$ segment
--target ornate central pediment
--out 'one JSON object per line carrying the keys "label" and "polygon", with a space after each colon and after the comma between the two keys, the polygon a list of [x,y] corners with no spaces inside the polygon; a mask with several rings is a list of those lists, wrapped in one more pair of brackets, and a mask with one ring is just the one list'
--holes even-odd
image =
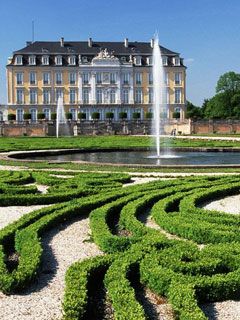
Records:
{"label": "ornate central pediment", "polygon": [[113,52],[109,53],[107,49],[107,48],[100,50],[100,52],[93,58],[92,63],[94,65],[113,65],[117,66],[120,65],[120,62],[118,58],[114,56]]}

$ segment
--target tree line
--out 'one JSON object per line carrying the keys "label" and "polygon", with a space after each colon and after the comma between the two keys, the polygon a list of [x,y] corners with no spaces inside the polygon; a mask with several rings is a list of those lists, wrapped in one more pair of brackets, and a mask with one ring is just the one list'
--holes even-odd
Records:
{"label": "tree line", "polygon": [[205,99],[201,107],[196,106],[189,101],[187,101],[187,106],[186,117],[194,119],[240,119],[240,74],[230,71],[220,76],[216,86],[216,93],[213,97],[209,99]]}

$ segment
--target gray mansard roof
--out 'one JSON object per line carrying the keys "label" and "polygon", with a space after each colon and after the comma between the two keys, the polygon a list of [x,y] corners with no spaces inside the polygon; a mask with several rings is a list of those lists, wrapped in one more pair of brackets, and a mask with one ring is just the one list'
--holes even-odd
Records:
{"label": "gray mansard roof", "polygon": [[[14,52],[14,54],[41,54],[45,53],[54,54],[71,54],[69,53],[92,55],[99,53],[100,49],[104,49],[106,48],[115,55],[123,55],[127,54],[138,55],[136,54],[145,55],[152,55],[152,50],[150,42],[129,42],[128,47],[124,47],[124,42],[103,42],[93,41],[92,47],[89,47],[87,41],[76,42],[74,41],[65,41],[63,47],[61,46],[60,41],[53,42],[43,41],[36,41],[21,49]],[[164,47],[160,46],[163,55],[175,56],[179,54]]]}

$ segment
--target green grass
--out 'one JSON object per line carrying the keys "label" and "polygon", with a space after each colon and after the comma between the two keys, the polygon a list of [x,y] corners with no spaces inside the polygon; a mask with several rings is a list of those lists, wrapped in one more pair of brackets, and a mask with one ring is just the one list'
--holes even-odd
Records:
{"label": "green grass", "polygon": [[[20,137],[16,138],[8,137],[0,137],[0,152],[42,149],[51,149],[82,148],[90,149],[101,148],[145,148],[154,147],[154,140],[152,137],[142,136],[83,136],[79,137],[63,137],[59,138],[51,137]],[[161,145],[167,147],[172,147],[176,148],[181,147],[240,147],[240,142],[236,141],[219,141],[213,140],[193,139],[195,140],[187,139],[165,138],[161,140]]]}

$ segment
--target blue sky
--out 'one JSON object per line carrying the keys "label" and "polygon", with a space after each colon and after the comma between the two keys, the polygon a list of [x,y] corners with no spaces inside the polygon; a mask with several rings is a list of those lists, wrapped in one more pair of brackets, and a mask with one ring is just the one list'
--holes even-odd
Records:
{"label": "blue sky", "polygon": [[0,0],[0,103],[6,103],[6,75],[5,66],[8,58],[14,50],[24,47],[27,40],[31,40],[32,35],[31,28],[32,20],[35,20],[35,40],[50,40],[55,41],[63,37],[67,40],[84,41],[89,37],[99,41],[120,41],[127,37],[132,41],[148,41],[157,29],[159,33],[160,44],[174,51],[180,52],[187,65],[187,99],[200,106],[204,98],[208,98],[214,95],[216,83],[220,75],[228,71],[240,72],[240,0],[232,0],[127,0],[116,1],[112,0],[43,0],[39,1],[29,0],[11,0],[13,1]]}

